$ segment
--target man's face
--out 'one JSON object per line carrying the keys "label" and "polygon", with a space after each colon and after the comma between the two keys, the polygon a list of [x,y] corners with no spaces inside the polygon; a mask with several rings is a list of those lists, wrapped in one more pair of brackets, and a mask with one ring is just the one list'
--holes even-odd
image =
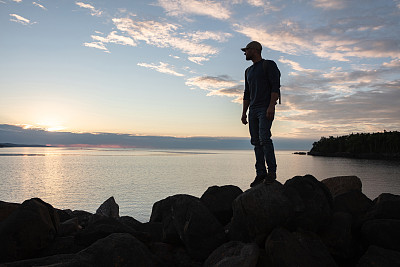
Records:
{"label": "man's face", "polygon": [[255,49],[251,48],[248,48],[246,49],[244,54],[246,55],[246,60],[252,60],[255,52]]}

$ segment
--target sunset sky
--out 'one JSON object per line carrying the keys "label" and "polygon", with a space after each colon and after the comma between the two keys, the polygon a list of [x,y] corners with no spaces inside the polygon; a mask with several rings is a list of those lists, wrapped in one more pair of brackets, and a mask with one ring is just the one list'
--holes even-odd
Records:
{"label": "sunset sky", "polygon": [[282,105],[277,105],[277,116],[272,130],[274,137],[291,138],[319,138],[323,136],[349,134],[353,132],[371,132],[400,130],[400,0],[279,0],[275,1],[255,0],[214,1],[204,0],[153,0],[145,1],[117,0],[109,1],[35,0],[0,0],[0,124],[16,125],[53,131],[172,136],[248,137],[248,127],[241,124],[244,69],[251,65],[239,49],[252,40],[258,40],[263,46],[262,57],[274,60],[282,72]]}

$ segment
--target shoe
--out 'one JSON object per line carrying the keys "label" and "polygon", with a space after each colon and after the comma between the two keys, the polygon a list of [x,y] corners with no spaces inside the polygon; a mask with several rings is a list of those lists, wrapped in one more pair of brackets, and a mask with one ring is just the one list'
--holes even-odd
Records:
{"label": "shoe", "polygon": [[258,175],[254,178],[256,179],[250,184],[250,187],[253,187],[257,185],[262,183],[265,179],[268,176],[266,175]]}
{"label": "shoe", "polygon": [[265,178],[264,181],[264,183],[268,185],[273,183],[276,179],[276,173],[268,173]]}

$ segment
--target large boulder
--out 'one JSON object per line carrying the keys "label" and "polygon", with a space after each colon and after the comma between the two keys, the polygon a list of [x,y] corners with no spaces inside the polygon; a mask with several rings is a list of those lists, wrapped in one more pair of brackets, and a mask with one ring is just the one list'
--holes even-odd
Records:
{"label": "large boulder", "polygon": [[332,214],[332,198],[329,191],[324,184],[320,182],[312,175],[306,175],[304,176],[296,176],[286,181],[284,185],[284,193],[291,202],[295,211],[295,215],[287,225],[289,228],[294,230],[299,229],[303,229],[315,232],[317,232],[325,226],[329,225]]}
{"label": "large boulder", "polygon": [[239,241],[232,241],[222,245],[213,252],[208,258],[205,262],[203,266],[206,267],[255,267],[257,263],[259,255],[259,249],[256,243],[252,243],[246,244]]}
{"label": "large boulder", "polygon": [[332,195],[332,197],[352,191],[357,191],[361,192],[362,190],[362,183],[360,179],[356,176],[336,176],[338,177],[333,177],[325,179],[321,181],[329,190]]}
{"label": "large boulder", "polygon": [[173,235],[173,231],[175,231],[191,257],[196,260],[205,260],[211,252],[225,241],[225,234],[222,226],[216,218],[200,200],[201,199],[188,195],[175,195],[154,204],[150,222],[162,222],[163,226],[164,232]]}
{"label": "large boulder", "polygon": [[333,214],[332,219],[330,225],[325,228],[320,232],[320,236],[322,240],[330,252],[330,254],[340,261],[342,262],[355,257],[356,251],[356,242],[353,236],[352,231],[352,217],[349,213],[341,212],[337,212]]}
{"label": "large boulder", "polygon": [[149,244],[149,250],[161,260],[166,266],[189,267],[202,267],[203,265],[201,261],[196,261],[191,258],[187,252],[183,247],[160,242],[157,242]]}
{"label": "large boulder", "polygon": [[97,209],[96,214],[97,215],[114,218],[119,218],[119,206],[115,201],[114,197],[111,197],[108,199]]}
{"label": "large boulder", "polygon": [[211,212],[219,221],[223,226],[229,223],[232,217],[233,212],[232,207],[232,203],[243,191],[239,187],[231,185],[226,185],[224,186],[213,186],[208,188],[201,197],[200,199]]}
{"label": "large boulder", "polygon": [[54,208],[40,199],[36,198],[24,201],[21,205],[4,220],[0,222],[0,257],[1,261],[12,261],[29,258],[35,256],[36,253],[47,246],[55,237],[59,228],[59,220],[58,215]]}
{"label": "large boulder", "polygon": [[292,204],[284,193],[284,188],[277,180],[275,182],[269,185],[261,184],[249,189],[237,197],[233,202],[233,216],[231,222],[227,227],[228,234],[230,239],[235,241],[250,242],[255,242],[262,245],[269,233],[277,226],[286,224],[293,214]]}
{"label": "large boulder", "polygon": [[372,206],[365,216],[365,220],[376,219],[400,219],[400,196],[398,195],[391,194],[387,193],[382,193],[384,194],[379,195],[373,202]]}
{"label": "large boulder", "polygon": [[16,210],[20,204],[14,203],[12,203],[0,201],[0,222],[7,218],[10,214]]}
{"label": "large boulder", "polygon": [[400,251],[400,220],[386,219],[374,219],[376,220],[371,220],[364,223],[361,229],[362,236],[367,245],[374,245],[388,249],[393,250]]}
{"label": "large boulder", "polygon": [[354,221],[356,221],[364,215],[372,206],[373,202],[366,196],[360,191],[356,190],[352,190],[342,194],[335,196],[333,200],[333,207],[335,212],[345,212],[351,214],[353,217]]}
{"label": "large boulder", "polygon": [[357,267],[387,267],[400,266],[400,252],[390,250],[382,248],[375,246],[370,246],[367,251],[360,259],[357,265]]}
{"label": "large boulder", "polygon": [[314,267],[326,266],[324,267],[333,266],[337,266],[330,254],[328,250],[319,238],[319,237],[310,232],[306,233],[300,232],[296,232],[292,233],[285,229],[279,227],[274,230],[267,239],[265,246],[267,256],[270,260],[273,266],[285,267],[300,266]]}

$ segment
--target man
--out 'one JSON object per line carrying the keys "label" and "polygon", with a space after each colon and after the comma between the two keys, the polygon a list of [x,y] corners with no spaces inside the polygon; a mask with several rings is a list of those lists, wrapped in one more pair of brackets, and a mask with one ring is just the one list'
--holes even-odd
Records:
{"label": "man", "polygon": [[[271,128],[275,113],[275,106],[280,94],[280,72],[275,62],[270,60],[264,60],[261,55],[262,47],[259,42],[253,41],[246,46],[247,47],[240,49],[245,52],[246,60],[251,60],[254,64],[245,70],[245,86],[243,102],[243,111],[241,120],[244,125],[248,124],[247,117],[247,110],[249,110],[249,128],[251,139],[251,143],[254,147],[256,162],[255,166],[257,176],[250,186],[252,187],[263,182],[268,183],[272,183],[276,178],[276,162],[273,143],[271,139]],[[267,164],[268,172],[265,164]]]}

